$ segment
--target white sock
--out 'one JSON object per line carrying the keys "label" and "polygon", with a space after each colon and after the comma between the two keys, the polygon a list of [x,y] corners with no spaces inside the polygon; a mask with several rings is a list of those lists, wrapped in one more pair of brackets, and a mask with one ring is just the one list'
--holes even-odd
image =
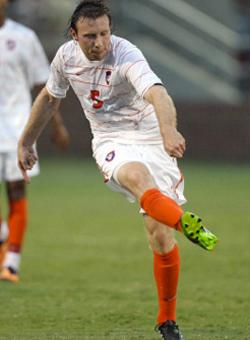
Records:
{"label": "white sock", "polygon": [[3,267],[10,267],[16,271],[18,272],[20,267],[21,255],[22,254],[18,253],[7,251],[3,264]]}
{"label": "white sock", "polygon": [[6,221],[2,221],[2,222],[0,226],[0,242],[3,242],[7,240],[9,232],[8,225]]}

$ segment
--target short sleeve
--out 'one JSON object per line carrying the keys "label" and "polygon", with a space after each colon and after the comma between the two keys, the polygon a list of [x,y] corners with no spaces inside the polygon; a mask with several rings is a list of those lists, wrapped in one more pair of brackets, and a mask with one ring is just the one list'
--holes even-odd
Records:
{"label": "short sleeve", "polygon": [[122,74],[133,86],[138,94],[139,94],[142,98],[149,88],[155,84],[162,84],[161,80],[152,70],[149,65],[147,61],[140,50],[134,46],[133,48],[128,49],[123,58],[121,70],[122,70]]}
{"label": "short sleeve", "polygon": [[57,53],[51,64],[50,72],[46,87],[49,93],[54,97],[59,98],[63,98],[65,97],[70,85],[68,80],[65,76],[63,71],[64,63],[62,55],[62,48],[60,48]]}
{"label": "short sleeve", "polygon": [[49,72],[49,63],[43,48],[38,38],[34,32],[31,32],[29,42],[30,47],[29,62],[28,69],[30,70],[29,75],[29,79],[30,87],[32,87],[36,85],[45,84],[48,78]]}

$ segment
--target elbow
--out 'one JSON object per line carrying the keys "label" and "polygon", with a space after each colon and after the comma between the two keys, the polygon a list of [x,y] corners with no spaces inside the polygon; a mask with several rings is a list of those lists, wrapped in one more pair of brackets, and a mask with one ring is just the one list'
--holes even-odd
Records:
{"label": "elbow", "polygon": [[37,98],[38,99],[42,101],[44,103],[46,103],[47,108],[49,111],[53,111],[58,109],[60,104],[60,100],[59,99],[54,97],[50,94],[45,86],[40,92]]}
{"label": "elbow", "polygon": [[170,102],[173,102],[165,87],[157,84],[158,85],[154,85],[148,89],[148,90],[145,94],[144,99],[148,101],[149,103],[154,105],[154,103],[162,99],[167,100]]}

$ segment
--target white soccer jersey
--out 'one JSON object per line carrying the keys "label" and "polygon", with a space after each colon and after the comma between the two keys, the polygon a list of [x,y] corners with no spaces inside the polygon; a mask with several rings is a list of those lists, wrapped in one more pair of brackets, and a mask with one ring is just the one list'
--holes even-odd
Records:
{"label": "white soccer jersey", "polygon": [[94,144],[98,144],[104,140],[115,140],[121,143],[162,143],[158,123],[153,106],[147,103],[143,98],[146,91],[153,85],[157,83],[162,83],[161,81],[150,68],[141,51],[135,46],[126,40],[112,35],[110,52],[104,60],[100,61],[89,61],[84,54],[77,42],[72,40],[61,46],[56,55],[51,65],[51,72],[46,86],[50,94],[55,97],[60,98],[65,97],[70,84],[79,99],[85,114],[90,123],[91,129],[94,136]]}
{"label": "white soccer jersey", "polygon": [[30,29],[12,20],[7,19],[2,27],[0,27],[0,118],[0,152],[12,151],[16,150],[18,140],[27,121],[31,107],[31,96],[30,91],[34,85],[46,83],[49,72],[49,65],[42,47],[35,33]]}

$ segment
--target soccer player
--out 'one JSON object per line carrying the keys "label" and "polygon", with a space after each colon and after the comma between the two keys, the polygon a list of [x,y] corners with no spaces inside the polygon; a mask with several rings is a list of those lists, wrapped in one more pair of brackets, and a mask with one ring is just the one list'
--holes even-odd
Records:
{"label": "soccer player", "polygon": [[69,31],[73,38],[60,47],[51,65],[51,71],[47,84],[35,100],[29,120],[19,141],[18,154],[20,167],[26,181],[30,181],[27,173],[35,164],[37,160],[33,145],[55,109],[59,107],[61,99],[65,97],[69,86],[73,88],[90,123],[93,135],[92,145],[94,158],[105,177],[105,181],[110,188],[123,194],[130,200],[138,200],[140,204],[154,258],[154,273],[158,292],[159,310],[157,318],[157,327],[163,339],[184,339],[176,322],[176,299],[180,262],[178,246],[173,235],[176,230],[182,233],[193,242],[208,250],[213,250],[218,238],[204,227],[200,218],[195,214],[183,211],[181,205],[186,202],[183,192],[183,178],[177,166],[176,158],[181,158],[185,150],[185,140],[176,127],[176,112],[174,104],[161,80],[150,68],[141,51],[127,40],[111,34],[112,20],[110,10],[103,0],[88,0],[80,2],[71,17]]}
{"label": "soccer player", "polygon": [[[34,32],[28,28],[12,20],[7,18],[6,13],[9,2],[8,0],[0,0],[0,115],[0,184],[4,182],[6,184],[9,212],[7,221],[3,221],[0,213],[0,280],[5,280],[16,283],[19,279],[19,275],[21,256],[21,251],[27,223],[27,207],[26,186],[21,172],[18,166],[17,157],[17,144],[18,140],[30,114],[31,102],[31,90],[33,89],[40,92],[48,78],[49,72],[49,65],[47,59],[40,43]],[[53,116],[53,138],[58,146],[62,148],[66,147],[69,141],[68,133],[63,124],[59,113],[57,111]],[[38,175],[39,170],[37,163],[30,173],[30,176]]]}

